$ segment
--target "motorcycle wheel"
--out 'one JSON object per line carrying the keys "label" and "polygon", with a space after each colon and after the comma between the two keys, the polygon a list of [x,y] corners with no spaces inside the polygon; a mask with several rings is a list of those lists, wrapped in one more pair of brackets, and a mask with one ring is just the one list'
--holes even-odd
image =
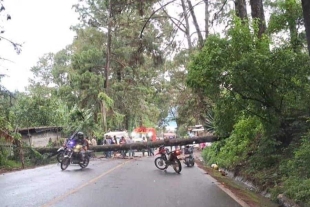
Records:
{"label": "motorcycle wheel", "polygon": [[181,162],[177,159],[175,159],[175,163],[173,164],[173,168],[175,171],[175,172],[179,174],[181,172],[182,168]]}
{"label": "motorcycle wheel", "polygon": [[67,157],[65,158],[61,161],[61,168],[62,170],[66,170],[70,163],[70,159]]}
{"label": "motorcycle wheel", "polygon": [[57,155],[57,157],[56,157],[58,162],[61,163],[64,157],[64,151],[60,151]]}
{"label": "motorcycle wheel", "polygon": [[189,162],[188,168],[189,167],[193,167],[195,162],[193,157]]}
{"label": "motorcycle wheel", "polygon": [[86,168],[88,166],[89,162],[89,157],[87,156],[85,156],[84,161],[83,163],[79,163],[80,167],[82,168]]}
{"label": "motorcycle wheel", "polygon": [[185,161],[184,162],[187,167],[189,167],[190,163],[189,165],[189,158],[185,158]]}
{"label": "motorcycle wheel", "polygon": [[163,170],[167,169],[168,166],[166,165],[164,159],[161,157],[157,157],[154,162],[156,167],[161,170]]}

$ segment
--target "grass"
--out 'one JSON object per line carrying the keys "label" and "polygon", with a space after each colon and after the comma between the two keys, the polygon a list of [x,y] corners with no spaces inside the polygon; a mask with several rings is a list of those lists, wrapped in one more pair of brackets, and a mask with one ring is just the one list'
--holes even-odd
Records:
{"label": "grass", "polygon": [[14,160],[8,160],[4,163],[6,164],[0,168],[2,168],[10,170],[11,169],[21,168],[22,167],[21,163],[13,161]]}

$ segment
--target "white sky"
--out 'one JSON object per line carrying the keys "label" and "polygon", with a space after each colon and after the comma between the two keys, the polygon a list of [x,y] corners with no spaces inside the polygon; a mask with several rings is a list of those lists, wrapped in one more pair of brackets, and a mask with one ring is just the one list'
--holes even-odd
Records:
{"label": "white sky", "polygon": [[11,60],[13,63],[5,61],[0,61],[0,74],[6,74],[7,76],[2,79],[1,84],[9,90],[12,91],[18,90],[23,92],[28,83],[28,79],[31,75],[30,68],[36,64],[38,60],[43,54],[51,52],[55,53],[72,43],[74,32],[70,31],[70,26],[78,23],[78,16],[71,7],[78,1],[76,0],[4,0],[3,2],[6,9],[5,13],[11,14],[12,20],[0,23],[5,28],[5,33],[1,35],[19,43],[23,43],[22,52],[18,56],[10,44],[3,40],[0,41],[0,57]]}
{"label": "white sky", "polygon": [[[3,36],[8,38],[18,43],[23,43],[22,51],[21,54],[17,55],[12,46],[4,40],[0,41],[0,57],[11,60],[13,63],[6,61],[0,61],[0,74],[6,74],[7,76],[1,79],[1,84],[11,91],[25,91],[25,88],[28,84],[28,80],[32,75],[29,69],[37,64],[38,58],[49,52],[55,53],[72,43],[73,38],[75,34],[70,30],[70,26],[75,25],[79,22],[77,13],[72,9],[72,5],[77,3],[79,0],[4,0],[3,2],[6,9],[5,13],[11,14],[12,20],[8,21],[0,22],[0,26],[4,26],[5,32]],[[204,5],[195,7],[195,12],[199,21],[203,23],[204,17]],[[180,39],[185,42],[184,33]],[[194,6],[198,0],[192,0]],[[203,25],[200,25],[201,29],[205,29]],[[195,31],[192,27],[191,32]],[[193,23],[191,19],[189,23]],[[4,15],[2,11],[1,15]]]}

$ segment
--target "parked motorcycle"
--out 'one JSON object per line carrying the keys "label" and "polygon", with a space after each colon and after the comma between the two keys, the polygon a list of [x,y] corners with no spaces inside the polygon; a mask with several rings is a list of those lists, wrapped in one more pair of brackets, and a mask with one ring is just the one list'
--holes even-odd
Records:
{"label": "parked motorcycle", "polygon": [[193,155],[194,147],[192,146],[187,145],[186,147],[185,145],[184,152],[185,157],[184,160],[184,164],[188,165],[186,166],[189,167],[193,167],[195,162],[194,156]]}
{"label": "parked motorcycle", "polygon": [[181,163],[177,156],[181,154],[181,152],[180,150],[176,150],[169,152],[170,151],[163,146],[160,146],[159,149],[158,153],[154,156],[159,155],[161,156],[159,157],[157,157],[154,162],[155,162],[155,165],[158,169],[163,170],[167,169],[170,165],[172,166],[176,173],[180,173],[182,169]]}
{"label": "parked motorcycle", "polygon": [[81,148],[82,150],[82,145],[78,144],[75,144],[74,141],[69,141],[69,144],[68,142],[67,147],[64,152],[64,157],[62,161],[61,162],[61,169],[64,170],[71,164],[76,164],[80,165],[81,168],[84,168],[88,166],[89,162],[90,153],[89,151],[85,152],[84,159],[82,159]]}

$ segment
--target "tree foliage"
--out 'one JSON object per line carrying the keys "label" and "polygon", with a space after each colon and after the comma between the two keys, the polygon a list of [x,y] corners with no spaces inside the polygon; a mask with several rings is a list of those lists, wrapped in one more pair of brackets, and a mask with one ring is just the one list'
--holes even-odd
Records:
{"label": "tree foliage", "polygon": [[[276,48],[270,51],[268,49],[268,39],[262,40],[256,39],[254,34],[245,26],[238,21],[236,24],[229,32],[227,38],[209,37],[203,50],[192,60],[188,77],[188,84],[195,89],[202,89],[216,105],[216,114],[220,115],[220,108],[222,104],[231,106],[224,108],[228,110],[235,110],[235,114],[230,116],[228,119],[233,119],[239,116],[240,110],[247,115],[254,115],[263,120],[266,125],[278,127],[287,117],[302,115],[302,106],[305,111],[308,105],[306,100],[308,88],[308,79],[307,79],[309,59],[305,54],[299,53],[295,53],[288,48]],[[219,116],[218,119],[224,119],[224,117]],[[231,133],[227,130],[225,133]],[[221,116],[226,116],[225,113]]]}
{"label": "tree foliage", "polygon": [[[289,40],[280,45],[275,45],[270,37],[266,35],[258,38],[257,21],[252,21],[247,25],[237,18],[232,23],[225,37],[216,35],[208,37],[202,50],[193,57],[189,65],[189,72],[187,78],[187,84],[195,91],[202,91],[213,104],[215,130],[218,135],[227,137],[204,151],[204,157],[210,163],[217,163],[224,167],[235,170],[237,174],[246,176],[264,190],[276,185],[284,179],[280,173],[289,173],[290,168],[295,172],[305,172],[294,176],[289,174],[289,179],[284,183],[288,190],[280,190],[298,201],[306,202],[308,188],[303,186],[299,193],[293,193],[297,187],[294,183],[307,173],[307,168],[303,165],[299,168],[301,159],[307,146],[306,142],[301,142],[301,137],[308,133],[309,127],[306,121],[309,117],[309,77],[309,56],[296,44]],[[293,157],[288,166],[285,162],[279,164],[284,157],[289,159]],[[289,155],[284,153],[294,146],[295,152]],[[276,172],[275,176],[269,176],[268,171]],[[306,186],[307,180],[301,185]],[[295,20],[299,18],[291,16]]]}
{"label": "tree foliage", "polygon": [[[80,24],[70,27],[77,34],[71,44],[55,54],[49,53],[42,56],[31,70],[34,76],[31,80],[27,92],[12,94],[1,88],[0,123],[2,128],[11,129],[22,127],[55,125],[63,126],[65,136],[79,129],[90,135],[102,136],[107,130],[120,129],[131,130],[139,125],[164,128],[170,120],[177,121],[178,132],[185,136],[188,125],[203,124],[207,130],[221,137],[221,140],[204,151],[204,156],[209,163],[217,163],[251,179],[265,189],[280,183],[288,188],[282,191],[299,201],[304,201],[308,194],[308,169],[305,164],[308,145],[307,138],[310,102],[309,71],[309,57],[306,53],[307,33],[304,29],[307,4],[294,0],[249,1],[251,10],[246,5],[248,1],[238,0],[232,4],[228,1],[162,0],[136,1],[110,0],[84,0],[72,6],[79,15]],[[196,9],[205,5],[205,19],[196,13]],[[293,183],[304,179],[299,192]],[[200,22],[204,22],[206,31],[202,30]],[[264,13],[267,9],[270,14],[270,19]],[[190,20],[194,20],[194,26],[189,24]],[[292,172],[291,178],[288,172]]]}

